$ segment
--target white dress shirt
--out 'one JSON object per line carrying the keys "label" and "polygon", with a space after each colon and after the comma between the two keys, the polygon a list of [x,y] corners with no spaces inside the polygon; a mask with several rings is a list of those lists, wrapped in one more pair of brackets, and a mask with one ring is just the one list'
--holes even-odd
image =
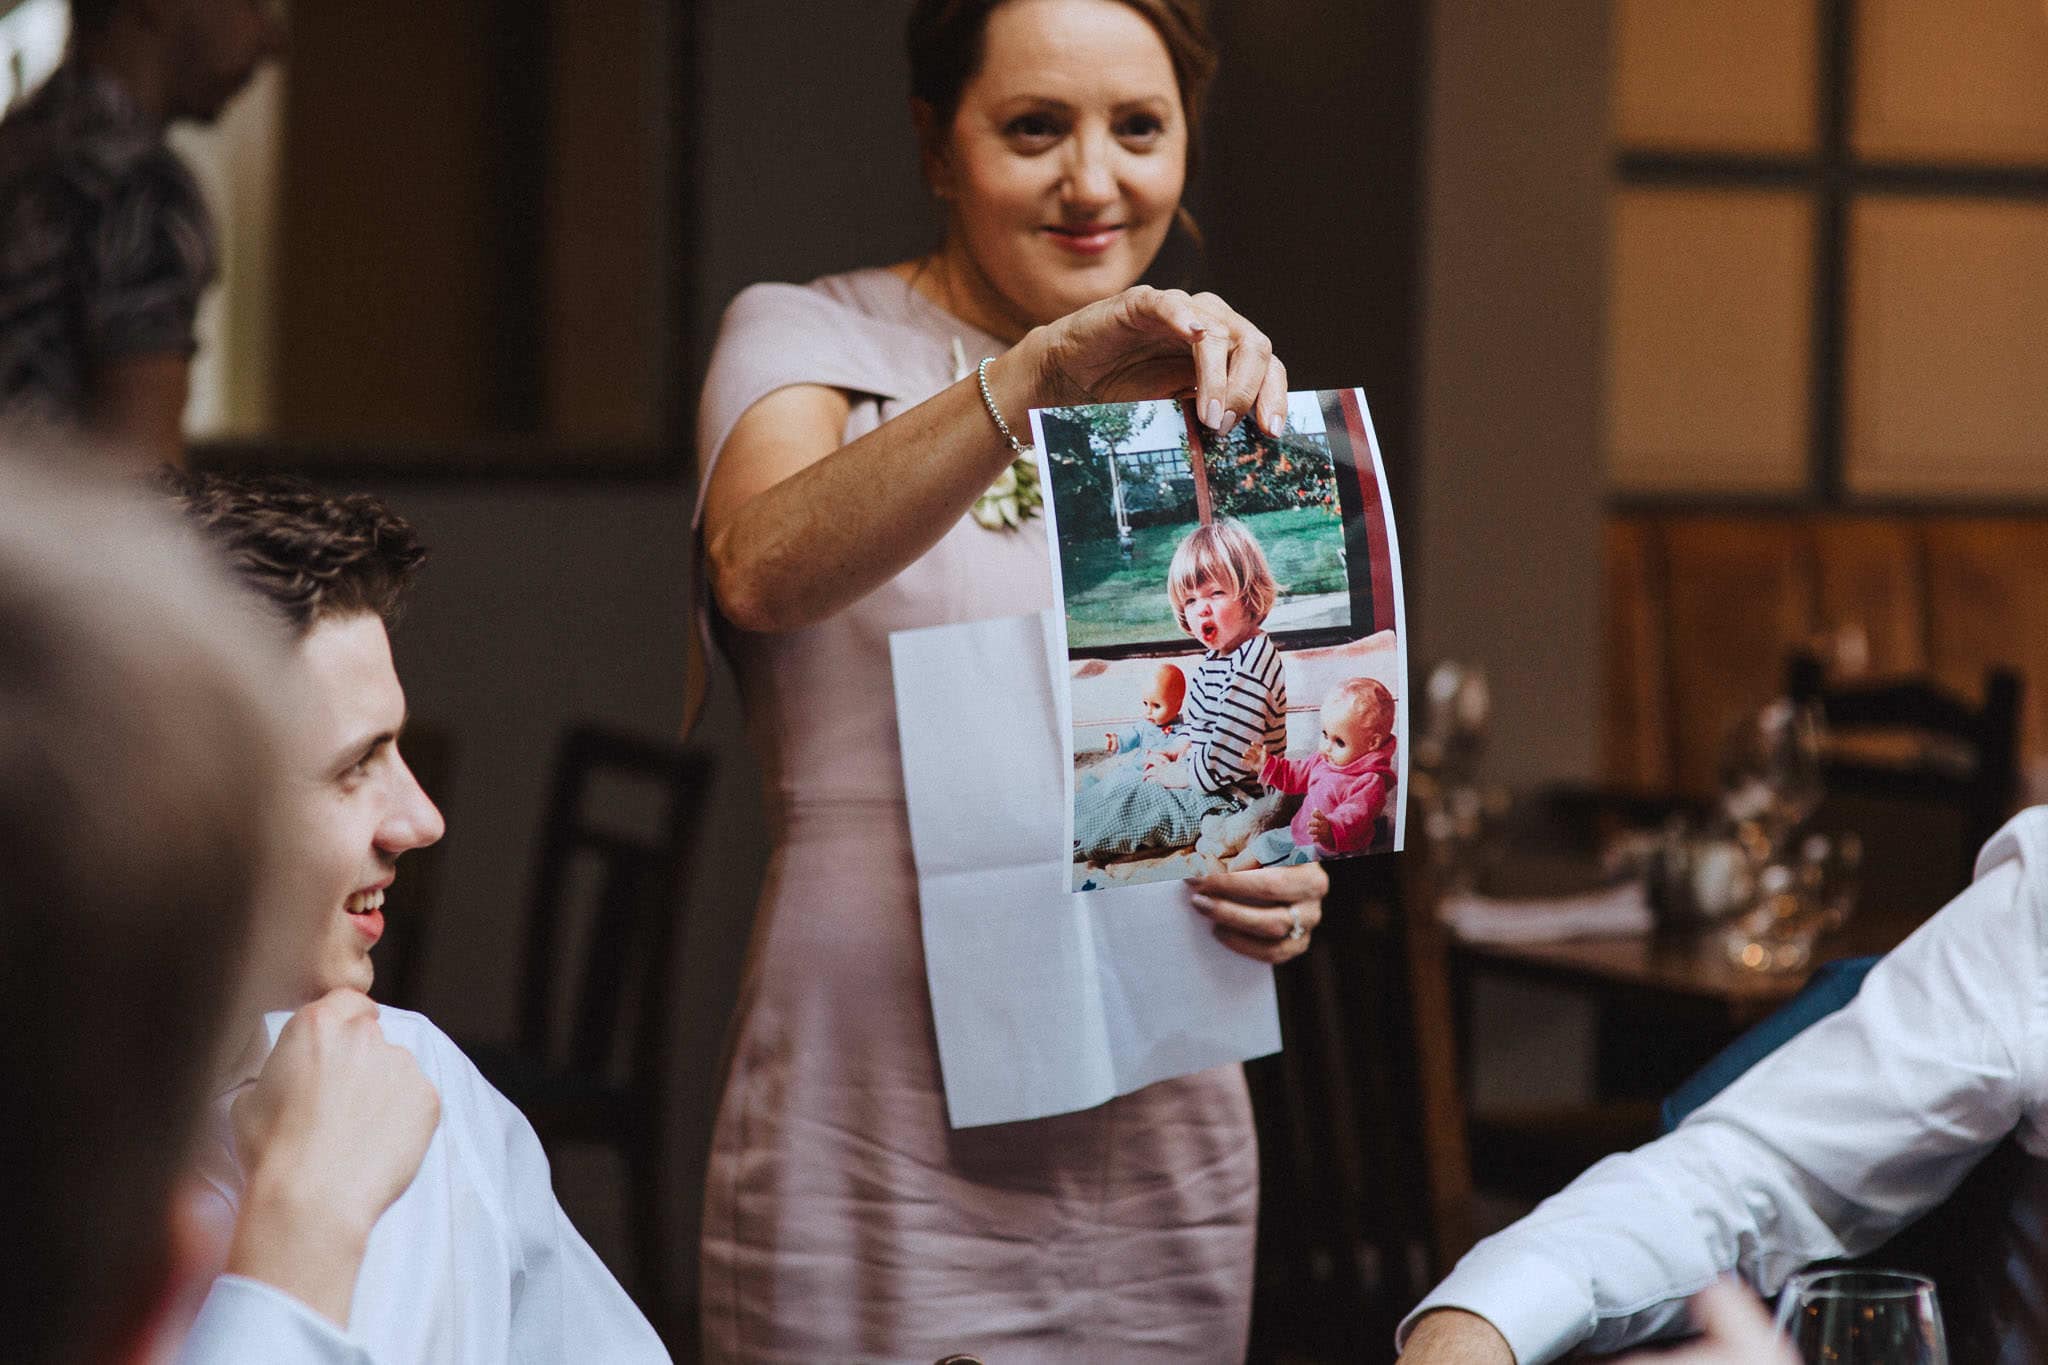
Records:
{"label": "white dress shirt", "polygon": [[1661,1140],[1600,1162],[1517,1224],[1478,1244],[1401,1325],[1400,1339],[1428,1309],[1461,1308],[1483,1316],[1503,1333],[1521,1365],[1550,1361],[1578,1345],[1609,1352],[1682,1326],[1684,1299],[1732,1268],[1767,1295],[1811,1261],[1863,1253],[1950,1194],[1974,1164],[2010,1133],[2031,1157],[2048,1157],[2048,957],[2048,806],[2016,815],[1983,849],[1973,885],[1873,968],[1853,1002],[1789,1040]]}
{"label": "white dress shirt", "polygon": [[[412,1053],[441,1098],[441,1119],[414,1181],[373,1227],[355,1289],[346,1335],[288,1295],[238,1276],[216,1279],[179,1359],[192,1365],[248,1361],[366,1365],[495,1365],[499,1362],[668,1362],[669,1356],[639,1310],[573,1227],[554,1196],[547,1159],[525,1116],[491,1086],[453,1042],[421,1014],[379,1006],[384,1037]],[[239,1199],[239,1180],[229,1157],[226,1168],[205,1173],[230,1203]],[[272,1042],[290,1015],[279,1013],[265,1019]]]}

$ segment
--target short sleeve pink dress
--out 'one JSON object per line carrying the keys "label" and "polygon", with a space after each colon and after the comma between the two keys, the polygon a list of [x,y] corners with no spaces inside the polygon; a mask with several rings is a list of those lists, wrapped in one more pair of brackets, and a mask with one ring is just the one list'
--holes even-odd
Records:
{"label": "short sleeve pink dress", "polygon": [[[1048,550],[1041,526],[994,533],[963,517],[928,554],[856,604],[817,626],[774,637],[716,630],[740,683],[752,742],[763,765],[776,846],[753,932],[708,1173],[702,1245],[701,1313],[706,1360],[721,1362],[929,1361],[967,1351],[997,1364],[1242,1361],[1248,1329],[1257,1191],[1257,1157],[1243,1073],[1232,1066],[1157,1084],[1084,1113],[958,1132],[948,1127],[925,973],[891,686],[888,637],[895,630],[1019,614],[1051,604]],[[792,384],[828,384],[852,395],[849,442],[954,382],[961,366],[1006,349],[879,269],[743,291],[724,316],[699,417],[704,480],[738,417],[767,393]]]}

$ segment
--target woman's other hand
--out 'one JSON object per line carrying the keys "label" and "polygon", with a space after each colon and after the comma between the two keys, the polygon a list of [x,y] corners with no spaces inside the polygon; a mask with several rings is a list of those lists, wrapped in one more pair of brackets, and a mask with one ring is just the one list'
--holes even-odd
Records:
{"label": "woman's other hand", "polygon": [[1021,346],[1038,348],[1039,391],[1047,400],[1068,403],[1135,401],[1194,393],[1196,415],[1212,430],[1227,431],[1241,418],[1253,414],[1268,433],[1278,435],[1285,427],[1287,375],[1265,334],[1213,293],[1192,294],[1140,285],[1081,309],[1035,331]]}
{"label": "woman's other hand", "polygon": [[[1268,868],[1190,880],[1192,906],[1210,920],[1218,942],[1245,956],[1271,964],[1285,962],[1306,952],[1312,932],[1322,919],[1322,899],[1330,886],[1326,871],[1316,863]],[[1297,922],[1302,932],[1290,937]]]}

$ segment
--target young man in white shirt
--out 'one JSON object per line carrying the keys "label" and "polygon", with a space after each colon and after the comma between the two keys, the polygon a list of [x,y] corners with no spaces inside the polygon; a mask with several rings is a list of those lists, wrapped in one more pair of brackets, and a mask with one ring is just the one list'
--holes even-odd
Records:
{"label": "young man in white shirt", "polygon": [[[1404,1323],[1404,1361],[1417,1365],[1459,1362],[1539,1365],[1579,1346],[1609,1352],[1681,1328],[1685,1298],[1731,1270],[1767,1295],[1811,1262],[1868,1252],[1947,1197],[1978,1162],[2010,1135],[2030,1162],[2048,1157],[2048,806],[2018,814],[1982,851],[1975,883],[1872,969],[1855,1000],[1784,1044],[1660,1141],[1599,1163],[1520,1222],[1475,1247]],[[2027,1360],[2021,1317],[2001,1338]]]}
{"label": "young man in white shirt", "polygon": [[[0,1130],[0,1313],[8,1361],[99,1364],[163,1359],[220,1253],[185,1173],[230,1021],[261,1007],[322,928],[283,853],[302,709],[284,639],[155,498],[42,468],[0,451],[0,983],[0,1087],[18,1107]],[[409,1181],[432,1128],[433,1093],[407,1055],[357,1031],[328,1030],[317,1056],[295,1047],[266,1076],[265,1095],[301,1088],[377,1103],[324,1120],[325,1139],[353,1153],[344,1182],[294,1114],[266,1123],[268,1181],[249,1203],[256,1240],[242,1251],[248,1269],[284,1285],[319,1286],[333,1212],[381,1210]]]}
{"label": "young man in white shirt", "polygon": [[[316,1297],[229,1261],[186,1343],[187,1360],[280,1359],[273,1333],[286,1330],[302,1360],[450,1363],[543,1360],[665,1361],[669,1358],[646,1320],[572,1226],[553,1195],[546,1158],[529,1124],[430,1021],[412,1012],[370,1006],[360,995],[373,981],[370,952],[382,931],[382,901],[401,854],[439,839],[443,821],[398,754],[407,712],[385,632],[423,555],[409,527],[368,495],[328,496],[290,481],[179,475],[175,485],[185,511],[249,586],[288,622],[308,689],[305,717],[318,741],[317,760],[293,775],[317,813],[295,831],[297,864],[317,886],[326,919],[317,949],[307,957],[299,998],[318,1002],[290,1018],[270,1015],[223,1086],[234,1100],[233,1151],[224,1139],[205,1172],[230,1206],[258,1190],[280,1125],[318,1133],[303,1111],[326,1103],[338,1123],[344,1107],[304,1085],[289,1094],[267,1083],[278,1056],[317,1051],[322,1027],[366,1019],[414,1058],[439,1096],[440,1119],[417,1173],[382,1216],[336,1235],[332,1272]],[[360,1259],[349,1292],[335,1292],[343,1271]],[[237,1254],[248,1243],[246,1206],[235,1237]]]}

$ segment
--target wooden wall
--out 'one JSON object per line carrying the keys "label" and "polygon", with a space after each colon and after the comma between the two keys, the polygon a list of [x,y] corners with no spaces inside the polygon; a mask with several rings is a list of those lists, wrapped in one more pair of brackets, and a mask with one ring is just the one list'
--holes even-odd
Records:
{"label": "wooden wall", "polygon": [[493,124],[489,68],[476,56],[490,47],[492,12],[485,0],[421,5],[412,0],[362,0],[346,6],[295,6],[292,27],[295,54],[286,96],[279,261],[277,418],[281,435],[330,439],[407,438],[418,441],[457,439],[491,428],[490,352],[484,344],[492,303],[490,208]]}
{"label": "wooden wall", "polygon": [[277,256],[275,432],[291,440],[368,444],[384,459],[446,459],[430,449],[493,436],[537,436],[597,445],[657,440],[678,392],[696,381],[675,375],[680,272],[688,268],[672,248],[679,75],[672,71],[678,16],[661,0],[362,0],[347,6],[301,6],[293,13],[293,58],[284,101]]}
{"label": "wooden wall", "polygon": [[1603,757],[1607,777],[1622,784],[1710,793],[1722,738],[1741,715],[1779,690],[1788,652],[1812,647],[1850,674],[1892,675],[1931,672],[1959,694],[1976,698],[1987,666],[2007,663],[2026,681],[2022,729],[2023,782],[2037,789],[2048,768],[2048,533],[2048,516],[1643,513],[1611,516],[1606,529]]}

